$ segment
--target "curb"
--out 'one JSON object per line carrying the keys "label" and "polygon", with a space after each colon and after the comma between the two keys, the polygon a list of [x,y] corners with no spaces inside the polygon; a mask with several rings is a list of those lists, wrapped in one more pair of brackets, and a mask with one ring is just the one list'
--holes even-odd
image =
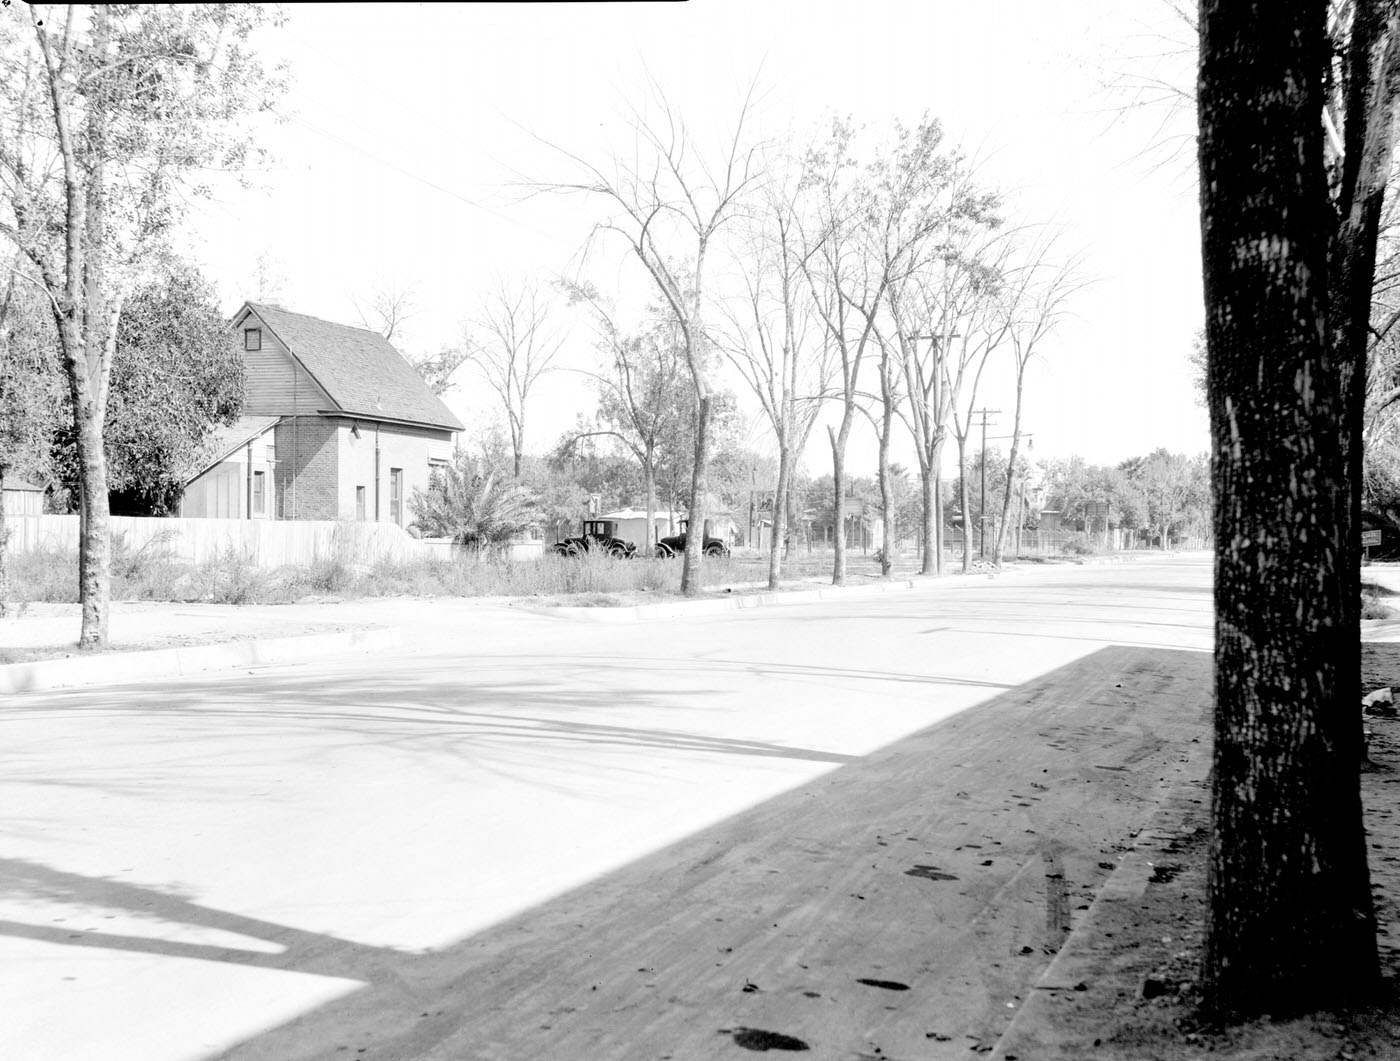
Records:
{"label": "curb", "polygon": [[[1177,783],[1161,799],[1159,809],[1134,839],[1133,845],[1103,884],[1081,921],[1075,926],[987,1057],[988,1061],[1079,1059],[1085,1048],[1084,1040],[1065,1028],[1059,1009],[1077,999],[1083,991],[1133,992],[1140,984],[1124,979],[1120,971],[1106,965],[1103,958],[1105,925],[1115,904],[1140,905],[1153,878],[1162,845],[1179,837],[1184,803],[1197,780]],[[1105,1048],[1101,1056],[1113,1057],[1113,1050]]]}
{"label": "curb", "polygon": [[292,662],[333,657],[356,651],[371,651],[396,648],[404,644],[404,632],[396,628],[371,628],[339,632],[132,652],[115,652],[83,658],[69,657],[0,666],[0,695],[37,692],[99,684],[115,684],[154,678],[180,677],[215,669]]}
{"label": "curb", "polygon": [[715,614],[738,610],[849,598],[873,597],[892,592],[924,589],[953,583],[953,577],[934,577],[900,580],[855,586],[828,586],[820,589],[767,592],[704,600],[681,600],[670,603],[617,608],[601,607],[561,607],[535,610],[537,614],[557,616],[568,620],[623,624],[644,620],[680,618],[685,616]]}

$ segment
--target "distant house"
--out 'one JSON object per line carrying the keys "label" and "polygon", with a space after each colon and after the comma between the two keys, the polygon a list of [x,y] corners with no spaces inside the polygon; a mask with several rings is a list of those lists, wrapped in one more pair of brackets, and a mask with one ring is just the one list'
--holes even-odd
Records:
{"label": "distant house", "polygon": [[41,488],[18,479],[6,478],[3,487],[3,499],[7,518],[17,516],[37,516],[43,513],[43,492]]}
{"label": "distant house", "polygon": [[216,433],[207,463],[188,480],[179,515],[190,517],[389,521],[405,527],[412,517],[406,505],[415,488],[427,489],[432,468],[449,464],[460,423],[394,347],[377,332],[328,322],[274,306],[249,302],[231,320],[245,362],[246,394],[242,419]]}
{"label": "distant house", "polygon": [[[641,549],[646,543],[646,510],[642,508],[627,508],[604,514],[596,518],[618,521],[616,536],[634,543]],[[656,530],[651,540],[655,541],[679,531],[678,523],[680,518],[677,514],[658,509],[653,511],[653,526]]]}

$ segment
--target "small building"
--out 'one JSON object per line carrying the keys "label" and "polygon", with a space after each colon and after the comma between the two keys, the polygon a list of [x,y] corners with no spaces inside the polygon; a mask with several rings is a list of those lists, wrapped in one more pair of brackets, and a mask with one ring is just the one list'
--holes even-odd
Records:
{"label": "small building", "polygon": [[400,353],[378,333],[292,312],[277,306],[248,302],[233,316],[232,323],[244,359],[246,384],[244,415],[235,425],[216,434],[208,462],[188,480],[179,515],[194,517],[388,521],[404,527],[413,519],[407,504],[415,489],[427,489],[432,468],[448,465],[461,424]]}
{"label": "small building", "polygon": [[[646,534],[647,521],[645,508],[630,507],[603,514],[596,518],[617,521],[616,537],[633,542],[639,550],[644,548],[648,540]],[[654,531],[651,541],[655,542],[669,535],[679,532],[679,515],[661,510],[654,510],[652,524]]]}
{"label": "small building", "polygon": [[6,517],[38,516],[43,514],[43,492],[41,488],[21,480],[7,478],[4,482],[3,489],[4,510]]}
{"label": "small building", "polygon": [[271,497],[276,465],[275,428],[282,418],[274,416],[250,417],[244,416],[230,426],[216,429],[208,447],[209,458],[186,487],[177,513],[183,518],[235,518],[272,519],[274,515]]}

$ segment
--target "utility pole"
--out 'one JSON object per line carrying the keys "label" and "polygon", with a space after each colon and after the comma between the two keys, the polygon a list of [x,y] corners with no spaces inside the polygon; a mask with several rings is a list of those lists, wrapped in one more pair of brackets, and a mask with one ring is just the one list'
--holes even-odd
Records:
{"label": "utility pole", "polygon": [[[987,417],[1000,413],[1000,410],[989,410],[984,408],[973,412],[973,416],[981,416],[981,470],[979,500],[979,558],[985,559],[985,542],[986,520],[985,498],[986,474],[986,431],[989,422]],[[964,534],[968,529],[964,528]]]}

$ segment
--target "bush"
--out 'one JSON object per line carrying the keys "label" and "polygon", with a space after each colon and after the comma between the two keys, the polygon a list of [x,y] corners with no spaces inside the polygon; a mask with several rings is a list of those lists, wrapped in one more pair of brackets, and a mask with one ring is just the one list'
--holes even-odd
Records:
{"label": "bush", "polygon": [[69,603],[78,601],[77,554],[74,550],[45,548],[14,554],[6,558],[11,596],[16,601]]}
{"label": "bush", "polygon": [[1068,555],[1084,556],[1098,554],[1103,547],[1091,539],[1087,534],[1077,533],[1068,538],[1061,546],[1062,552]]}

